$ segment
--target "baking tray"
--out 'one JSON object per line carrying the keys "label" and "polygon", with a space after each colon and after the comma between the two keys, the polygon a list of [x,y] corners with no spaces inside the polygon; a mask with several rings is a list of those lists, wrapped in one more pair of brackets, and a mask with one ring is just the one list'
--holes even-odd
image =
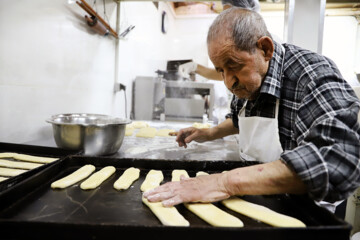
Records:
{"label": "baking tray", "polygon": [[[80,153],[79,151],[68,150],[57,148],[28,145],[8,143],[0,142],[0,152],[11,152],[31,155],[35,156],[50,157],[59,158],[63,158],[67,156],[74,155]],[[53,163],[48,163],[34,169],[29,170],[19,175],[10,178],[4,181],[0,182],[0,192],[5,190],[28,178],[30,176],[34,175]]]}
{"label": "baking tray", "polygon": [[[163,182],[170,181],[172,169],[186,169],[190,176],[194,176],[197,171],[218,172],[244,166],[246,164],[238,161],[177,161],[133,159],[119,159],[108,157],[97,157],[71,156],[53,164],[34,176],[12,188],[0,193],[0,226],[2,239],[62,239],[111,239],[129,236],[135,239],[179,239],[200,237],[200,239],[220,239],[226,237],[226,239],[288,239],[349,239],[351,226],[328,211],[315,205],[311,200],[304,196],[281,195],[261,196],[243,196],[246,200],[266,206],[278,212],[298,218],[306,224],[307,228],[278,228],[259,222],[227,209],[219,203],[213,203],[235,216],[239,217],[244,223],[244,228],[235,228],[213,227],[208,224],[190,212],[182,205],[177,206],[178,210],[190,223],[190,227],[175,227],[163,226],[147,207],[141,201],[140,186],[149,170],[153,169],[162,170],[165,178]],[[102,167],[111,165],[117,168],[117,172],[95,190],[84,191],[76,184],[66,189],[60,190],[54,190],[50,188],[52,182],[69,174],[85,164],[94,164],[98,170]],[[113,184],[127,167],[136,167],[141,169],[140,177],[131,188],[125,191],[118,191],[113,188]]]}

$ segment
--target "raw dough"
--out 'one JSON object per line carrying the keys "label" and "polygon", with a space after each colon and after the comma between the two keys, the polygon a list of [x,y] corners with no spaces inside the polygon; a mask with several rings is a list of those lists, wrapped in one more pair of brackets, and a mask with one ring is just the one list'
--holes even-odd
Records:
{"label": "raw dough", "polygon": [[89,164],[82,167],[71,174],[67,176],[52,183],[51,186],[53,188],[65,188],[70,186],[88,177],[91,173],[95,171],[96,168],[92,165]]}
{"label": "raw dough", "polygon": [[5,153],[0,153],[0,158],[11,158],[15,159],[29,162],[42,163],[50,163],[56,160],[58,160],[58,158],[42,157],[35,156],[23,154],[13,153],[3,152]]}
{"label": "raw dough", "polygon": [[43,164],[34,163],[24,162],[16,161],[4,160],[0,160],[0,167],[14,168],[19,169],[31,169],[42,166]]}
{"label": "raw dough", "polygon": [[210,124],[206,123],[207,124],[199,123],[195,122],[193,125],[193,127],[200,129],[206,128],[210,128],[212,126]]}
{"label": "raw dough", "polygon": [[111,166],[106,166],[108,167],[105,167],[93,174],[87,179],[83,182],[81,183],[80,188],[84,190],[94,189],[107,179],[113,174],[114,174],[116,170],[115,167]]}
{"label": "raw dough", "polygon": [[[189,222],[179,213],[175,207],[164,207],[161,202],[149,202],[146,198],[142,197],[142,200],[145,205],[147,205],[154,214],[161,222],[163,225],[172,226],[190,226]],[[141,191],[146,191],[154,188],[160,185],[161,181],[163,181],[163,175],[161,171],[155,170],[151,170],[147,175],[145,180],[141,187]]]}
{"label": "raw dough", "polygon": [[[201,218],[205,221],[214,226],[225,227],[243,227],[243,224],[241,220],[231,215],[212,204],[210,203],[184,203],[185,207]],[[181,175],[185,175],[185,176],[189,177],[188,173],[184,170],[173,170],[172,175],[172,181],[179,181]]]}
{"label": "raw dough", "polygon": [[162,171],[158,170],[150,170],[140,188],[140,190],[144,192],[154,188],[160,185],[161,182],[163,181],[164,177],[162,173]]}
{"label": "raw dough", "polygon": [[156,132],[156,136],[165,137],[170,137],[169,133],[172,132],[176,132],[172,129],[160,129]]}
{"label": "raw dough", "polygon": [[184,170],[180,170],[176,169],[177,170],[173,170],[172,173],[172,180],[170,181],[180,181],[180,176],[183,175],[188,178],[189,178],[189,177],[188,173]]}
{"label": "raw dough", "polygon": [[210,224],[210,225],[220,227],[244,227],[243,222],[239,219],[222,210],[214,205],[210,203],[184,203],[185,207],[191,211],[199,217]]}
{"label": "raw dough", "polygon": [[125,132],[125,136],[132,136],[133,135],[134,129],[126,129]]}
{"label": "raw dough", "polygon": [[145,122],[141,121],[134,121],[136,122],[131,122],[133,123],[129,124],[131,128],[132,127],[138,129],[145,128],[149,127],[149,124]]}
{"label": "raw dough", "polygon": [[252,203],[246,201],[237,197],[233,197],[222,201],[223,204],[230,209],[239,213],[268,224],[273,226],[280,227],[306,227],[306,225],[298,219],[281,214],[278,213],[266,207]]}
{"label": "raw dough", "polygon": [[0,167],[0,176],[11,177],[16,176],[23,173],[27,171],[27,170],[16,169],[8,168],[4,168]]}
{"label": "raw dough", "polygon": [[148,202],[147,198],[142,197],[142,201],[145,205],[149,207],[150,209],[163,225],[170,226],[188,226],[190,225],[188,221],[179,213],[175,207],[164,207],[161,202]]}
{"label": "raw dough", "polygon": [[154,128],[146,127],[148,128],[141,128],[136,135],[136,137],[137,137],[154,138],[156,134],[157,130]]}
{"label": "raw dough", "polygon": [[196,177],[197,176],[209,175],[209,174],[203,171],[200,171],[196,173]]}
{"label": "raw dough", "polygon": [[0,177],[0,182],[4,181],[8,179],[7,177]]}
{"label": "raw dough", "polygon": [[131,167],[124,171],[124,172],[114,184],[113,187],[118,190],[125,190],[129,188],[133,182],[139,178],[140,174],[140,170],[137,168]]}

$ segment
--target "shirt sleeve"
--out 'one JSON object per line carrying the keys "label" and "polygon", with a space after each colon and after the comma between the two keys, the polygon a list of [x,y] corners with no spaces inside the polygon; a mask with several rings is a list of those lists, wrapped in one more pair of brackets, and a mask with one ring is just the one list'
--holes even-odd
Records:
{"label": "shirt sleeve", "polygon": [[347,198],[360,184],[360,144],[359,140],[360,130],[358,120],[358,115],[360,107],[360,102],[349,85],[338,80],[334,81],[326,79],[322,79],[312,86],[308,86],[304,92],[295,123],[295,136],[298,146],[294,149],[283,152],[280,158],[291,166],[301,179],[307,186],[310,197],[318,201],[323,200],[331,202]]}

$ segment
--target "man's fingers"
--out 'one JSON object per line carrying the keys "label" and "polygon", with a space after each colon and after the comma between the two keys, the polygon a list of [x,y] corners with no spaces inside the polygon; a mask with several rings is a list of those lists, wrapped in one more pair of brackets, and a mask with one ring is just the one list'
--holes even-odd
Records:
{"label": "man's fingers", "polygon": [[165,207],[171,207],[175,205],[177,205],[181,203],[183,203],[183,202],[179,195],[177,195],[169,199],[162,201],[162,205]]}
{"label": "man's fingers", "polygon": [[166,200],[172,198],[174,194],[171,192],[160,192],[162,193],[158,193],[148,196],[147,198],[149,202],[157,202]]}

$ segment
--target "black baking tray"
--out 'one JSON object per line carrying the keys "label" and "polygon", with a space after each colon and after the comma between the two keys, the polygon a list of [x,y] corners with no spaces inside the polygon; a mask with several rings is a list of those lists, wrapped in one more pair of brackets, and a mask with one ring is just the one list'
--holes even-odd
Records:
{"label": "black baking tray", "polygon": [[[25,181],[12,188],[0,193],[0,226],[2,239],[115,239],[129,237],[136,239],[182,239],[186,238],[213,239],[278,239],[294,240],[315,239],[349,239],[351,226],[328,211],[318,206],[311,200],[305,196],[282,195],[260,196],[242,196],[246,200],[266,206],[276,211],[302,220],[308,226],[304,228],[280,228],[267,225],[227,209],[219,203],[213,203],[235,216],[239,217],[244,223],[244,228],[235,228],[215,227],[211,226],[190,212],[182,205],[178,205],[177,209],[190,223],[190,227],[176,227],[164,226],[141,201],[142,194],[139,187],[150,169],[162,170],[165,178],[163,182],[170,181],[172,169],[186,169],[191,177],[198,171],[205,171],[213,173],[244,166],[246,164],[238,161],[178,161],[134,159],[121,159],[106,157],[70,156],[61,161],[57,162]],[[71,173],[85,164],[93,164],[98,169],[110,165],[116,167],[116,173],[94,190],[85,191],[80,189],[79,183],[62,190],[53,190],[50,186],[52,182]],[[113,188],[113,184],[128,166],[140,168],[140,178],[127,191],[118,191]]]}
{"label": "black baking tray", "polygon": [[[0,142],[0,152],[11,152],[31,155],[36,156],[48,157],[52,157],[61,159],[67,156],[78,154],[80,153],[79,151],[69,150],[51,147],[36,146],[20,144]],[[54,163],[48,163],[34,169],[29,170],[22,174],[12,177],[4,181],[0,182],[0,192],[5,190],[15,185],[33,175],[39,172],[45,168]]]}

